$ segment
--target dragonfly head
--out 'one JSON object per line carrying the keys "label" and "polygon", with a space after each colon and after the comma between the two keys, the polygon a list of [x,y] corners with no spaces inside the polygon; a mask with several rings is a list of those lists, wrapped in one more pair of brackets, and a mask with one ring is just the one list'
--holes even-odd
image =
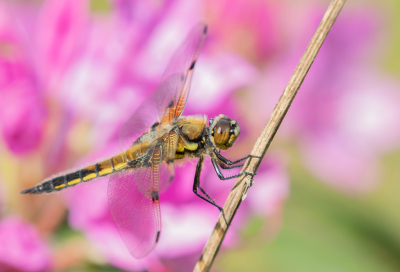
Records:
{"label": "dragonfly head", "polygon": [[236,120],[231,120],[228,116],[220,115],[214,119],[210,119],[209,124],[210,129],[211,133],[211,137],[217,147],[221,149],[225,150],[231,147],[236,140],[240,133],[240,128]]}

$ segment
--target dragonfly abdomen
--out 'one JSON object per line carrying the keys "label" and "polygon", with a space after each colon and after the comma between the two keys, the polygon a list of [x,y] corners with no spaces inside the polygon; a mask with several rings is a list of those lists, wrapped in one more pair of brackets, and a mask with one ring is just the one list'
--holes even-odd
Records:
{"label": "dragonfly abdomen", "polygon": [[50,193],[55,191],[59,191],[96,178],[106,176],[116,171],[119,171],[132,166],[128,165],[137,158],[143,155],[143,151],[148,147],[148,143],[144,143],[135,146],[125,152],[119,154],[106,160],[100,162],[94,165],[89,166],[84,168],[77,171],[55,177],[40,184],[36,186],[21,192],[23,194],[33,194]]}
{"label": "dragonfly abdomen", "polygon": [[36,186],[26,190],[25,190],[20,193],[26,194],[28,193],[33,194],[50,193],[55,191],[59,191],[76,185],[82,182],[86,182],[98,177],[105,176],[115,171],[113,167],[111,162],[113,158],[106,160],[71,173],[55,177]]}

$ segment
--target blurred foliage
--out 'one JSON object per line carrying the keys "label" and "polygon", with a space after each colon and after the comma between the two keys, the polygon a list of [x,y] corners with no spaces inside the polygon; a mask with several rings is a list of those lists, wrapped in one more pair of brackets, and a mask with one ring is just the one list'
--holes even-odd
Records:
{"label": "blurred foliage", "polygon": [[388,49],[384,58],[384,68],[386,68],[391,72],[400,77],[400,62],[398,61],[400,57],[400,53],[398,49],[400,48],[400,24],[398,18],[398,14],[400,14],[400,1],[392,0],[387,0],[383,1],[379,1],[373,2],[380,5],[384,4],[384,6],[389,7],[385,10],[390,10],[391,12],[387,18],[387,24],[388,28],[386,29],[388,33],[387,38],[389,39],[386,45]]}
{"label": "blurred foliage", "polygon": [[91,11],[96,12],[109,12],[111,8],[111,3],[107,0],[91,0],[90,3],[90,5]]}
{"label": "blurred foliage", "polygon": [[[291,195],[284,209],[284,216],[282,228],[276,238],[270,243],[265,243],[261,231],[254,235],[245,235],[252,230],[245,231],[242,243],[233,250],[226,250],[217,259],[215,267],[224,271],[354,271],[400,271],[400,219],[398,212],[400,185],[398,178],[400,174],[400,152],[394,153],[384,159],[385,178],[376,190],[367,195],[357,197],[344,195],[325,185],[306,172],[297,153],[292,149],[291,154],[292,161],[289,168],[292,180]],[[250,228],[260,230],[262,224],[268,225],[268,221],[260,223],[257,219],[249,224]],[[250,191],[248,197],[252,197]]]}
{"label": "blurred foliage", "polygon": [[[299,272],[304,271],[364,271],[400,271],[400,220],[399,211],[400,201],[399,197],[400,187],[400,152],[391,153],[381,160],[383,174],[382,179],[375,190],[365,195],[358,196],[346,195],[327,186],[306,171],[299,156],[293,148],[286,148],[290,150],[291,160],[289,167],[292,182],[290,196],[284,207],[284,215],[282,227],[276,238],[272,242],[266,243],[262,236],[263,224],[268,225],[268,221],[264,222],[256,219],[249,223],[249,228],[243,234],[243,240],[236,248],[222,252],[216,260],[214,268],[221,271],[271,271],[278,272],[295,271]],[[396,76],[400,76],[400,24],[399,20],[400,8],[400,1],[392,0],[368,2],[373,5],[385,5],[390,13],[386,18],[387,30],[386,37],[388,41],[384,44],[386,50],[381,63],[383,68]],[[257,233],[252,235],[245,235],[253,232]],[[247,196],[251,197],[251,189]],[[256,189],[256,183],[252,190]]]}

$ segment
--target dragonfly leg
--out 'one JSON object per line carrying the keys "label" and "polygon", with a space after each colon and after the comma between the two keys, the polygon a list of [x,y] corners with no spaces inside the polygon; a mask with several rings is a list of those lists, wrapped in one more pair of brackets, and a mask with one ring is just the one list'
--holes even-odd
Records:
{"label": "dragonfly leg", "polygon": [[228,165],[222,162],[218,159],[215,159],[218,164],[222,169],[227,169],[225,170],[232,169],[241,167],[245,164],[233,165]]}
{"label": "dragonfly leg", "polygon": [[[221,180],[226,180],[236,178],[243,175],[247,174],[253,176],[257,174],[255,173],[245,172],[239,173],[239,174],[227,177],[224,177],[221,171],[221,170],[218,165],[217,161],[213,158],[211,158],[212,163],[216,173]],[[221,164],[220,164],[223,169],[230,169],[235,168],[240,166],[230,167],[232,168],[226,167],[228,168],[223,168]]]}
{"label": "dragonfly leg", "polygon": [[257,158],[261,159],[261,157],[252,155],[249,155],[245,157],[235,161],[231,161],[223,156],[214,148],[214,153],[217,157],[220,160],[224,163],[228,165],[233,165],[240,162],[245,160],[250,157]]}
{"label": "dragonfly leg", "polygon": [[245,157],[235,161],[231,161],[223,156],[217,149],[214,143],[211,138],[211,134],[209,134],[208,137],[208,141],[211,146],[212,149],[214,154],[215,154],[218,159],[227,165],[233,165],[237,163],[245,160],[250,157],[257,158],[261,159],[263,157],[252,155],[251,154]]}
{"label": "dragonfly leg", "polygon": [[[228,225],[228,224],[225,217],[223,209],[214,202],[210,196],[206,193],[204,189],[200,187],[200,177],[204,158],[205,157],[201,156],[197,164],[196,169],[195,177],[193,187],[193,191],[197,196],[216,207],[217,207],[222,214],[226,224]],[[204,197],[197,192],[197,189],[201,189],[199,190],[207,197]]]}

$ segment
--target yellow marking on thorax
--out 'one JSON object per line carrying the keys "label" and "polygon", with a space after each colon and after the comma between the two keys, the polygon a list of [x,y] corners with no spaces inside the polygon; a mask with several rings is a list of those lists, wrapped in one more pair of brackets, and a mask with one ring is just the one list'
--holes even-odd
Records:
{"label": "yellow marking on thorax", "polygon": [[[187,141],[184,137],[180,136],[178,140],[177,149],[176,148],[177,153],[183,153],[185,150],[194,151],[198,149],[198,144],[196,143]],[[175,159],[180,159],[184,157],[182,154],[176,154],[175,157]]]}
{"label": "yellow marking on thorax", "polygon": [[189,140],[194,140],[200,137],[206,125],[206,121],[205,119],[191,118],[187,118],[183,120],[181,125],[180,126],[181,132],[187,136]]}
{"label": "yellow marking on thorax", "polygon": [[185,145],[184,148],[191,151],[194,151],[198,149],[198,144],[196,143],[189,143]]}
{"label": "yellow marking on thorax", "polygon": [[[195,117],[182,118],[179,123],[179,127],[182,132],[189,140],[189,141],[183,137],[179,137],[176,151],[179,153],[183,153],[185,150],[194,151],[198,149],[198,144],[190,141],[197,139],[201,136],[206,125],[206,119],[202,117],[194,116]],[[184,156],[177,154],[174,159],[179,159]]]}
{"label": "yellow marking on thorax", "polygon": [[184,154],[176,154],[175,156],[175,160],[184,158],[185,157]]}
{"label": "yellow marking on thorax", "polygon": [[179,139],[178,142],[176,152],[180,153],[184,152],[184,145]]}

